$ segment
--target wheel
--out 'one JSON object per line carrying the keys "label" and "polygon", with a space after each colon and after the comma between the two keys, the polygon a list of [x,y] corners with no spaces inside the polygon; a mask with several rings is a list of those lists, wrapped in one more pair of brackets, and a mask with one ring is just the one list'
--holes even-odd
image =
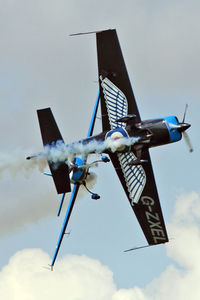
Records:
{"label": "wheel", "polygon": [[101,160],[102,158],[102,161],[106,163],[109,162],[110,162],[110,160],[107,156],[103,155],[102,154]]}
{"label": "wheel", "polygon": [[91,198],[94,200],[96,200],[100,199],[100,196],[97,194],[92,194]]}

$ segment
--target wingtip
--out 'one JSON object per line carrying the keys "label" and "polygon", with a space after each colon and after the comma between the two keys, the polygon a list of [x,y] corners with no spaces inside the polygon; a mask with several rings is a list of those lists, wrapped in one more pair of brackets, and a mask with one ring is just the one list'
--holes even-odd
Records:
{"label": "wingtip", "polygon": [[51,264],[49,264],[50,270],[53,271],[53,265]]}
{"label": "wingtip", "polygon": [[43,268],[49,270],[53,271],[53,266],[49,264],[47,265],[49,266],[43,266]]}

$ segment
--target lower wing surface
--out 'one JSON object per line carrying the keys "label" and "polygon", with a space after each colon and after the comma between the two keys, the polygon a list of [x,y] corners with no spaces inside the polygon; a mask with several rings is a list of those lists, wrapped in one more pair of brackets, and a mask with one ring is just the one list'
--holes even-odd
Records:
{"label": "lower wing surface", "polygon": [[142,165],[129,165],[128,163],[135,159],[135,156],[133,152],[121,153],[116,153],[109,155],[115,168],[122,185],[129,200],[131,206],[137,218],[145,236],[149,244],[152,245],[168,242],[168,238],[165,226],[161,208],[157,190],[153,172],[149,153],[148,151],[144,151],[141,158],[147,161]]}

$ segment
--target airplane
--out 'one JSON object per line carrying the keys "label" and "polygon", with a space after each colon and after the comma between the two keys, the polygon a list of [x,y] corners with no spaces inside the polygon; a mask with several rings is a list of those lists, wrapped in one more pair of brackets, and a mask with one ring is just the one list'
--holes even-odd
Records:
{"label": "airplane", "polygon": [[[140,116],[125,64],[117,34],[115,29],[95,32],[97,48],[98,66],[99,90],[86,139],[70,144],[65,144],[53,115],[51,108],[37,110],[38,117],[45,153],[51,173],[46,173],[53,178],[57,192],[62,195],[58,212],[59,217],[66,193],[72,193],[68,206],[64,221],[50,267],[53,269],[74,205],[80,186],[83,185],[91,194],[92,199],[96,200],[101,197],[97,194],[92,192],[88,189],[86,184],[90,167],[94,165],[96,161],[90,164],[87,163],[88,156],[92,153],[101,153],[101,158],[99,161],[107,163],[111,160],[127,197],[145,236],[149,246],[161,244],[165,243],[169,241],[160,204],[149,152],[149,148],[176,142],[180,140],[183,135],[192,153],[193,149],[186,131],[191,125],[185,122],[187,107],[185,109],[183,119],[180,123],[176,116],[169,116],[151,119],[142,121]],[[102,132],[97,135],[93,135],[99,102],[101,106]],[[52,158],[54,151],[60,153],[61,159],[59,160]],[[36,156],[30,156],[26,159],[30,159]],[[69,158],[68,154],[72,155],[72,159]],[[139,249],[147,246],[137,247]],[[74,186],[71,192],[72,183]]]}

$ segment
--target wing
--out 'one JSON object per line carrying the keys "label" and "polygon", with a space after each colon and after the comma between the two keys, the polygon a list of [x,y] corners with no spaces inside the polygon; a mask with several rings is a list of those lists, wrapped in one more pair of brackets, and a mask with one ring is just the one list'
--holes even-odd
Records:
{"label": "wing", "polygon": [[110,157],[115,168],[122,185],[140,225],[147,240],[150,245],[158,244],[168,242],[168,238],[165,226],[161,208],[158,194],[155,181],[151,162],[149,152],[145,151],[142,156],[142,159],[149,161],[145,163],[144,162],[143,166],[139,165],[135,166],[127,165],[132,160],[136,158],[133,152],[121,153],[114,153],[110,155]]}
{"label": "wing", "polygon": [[[125,128],[125,124],[116,121],[120,118],[124,117],[128,114],[136,114],[135,122],[141,121],[135,98],[132,89],[120,47],[116,32],[115,30],[107,30],[96,34],[97,38],[98,65],[99,71],[100,93],[101,100],[102,120],[103,130],[110,130],[119,127]],[[133,152],[121,153],[111,153],[110,157],[133,210],[134,211],[147,240],[150,245],[167,242],[168,239],[162,213],[151,163],[149,152],[145,151],[140,158],[149,161],[141,165],[129,165],[128,163],[136,159],[136,157]]]}
{"label": "wing", "polygon": [[[71,194],[70,202],[69,202],[63,225],[61,230],[59,238],[57,244],[54,254],[51,264],[51,268],[53,268],[54,265],[60,248],[63,238],[65,234],[66,229],[71,215],[77,195],[79,190],[80,184],[76,183]],[[90,124],[87,136],[88,137],[92,136],[96,118],[100,96],[100,93],[98,93],[98,94],[94,108]],[[58,211],[58,215],[59,217],[60,213],[62,206],[64,200],[65,194],[63,194],[61,199],[60,206]]]}
{"label": "wing", "polygon": [[[103,129],[104,131],[112,129],[116,126],[116,120],[128,114],[136,114],[136,122],[140,122],[140,116],[130,82],[128,75],[120,46],[116,32],[116,30],[108,30],[106,31],[98,32],[96,35],[97,46],[98,64],[99,77],[100,91]],[[115,105],[117,99],[119,105]],[[112,108],[109,113],[108,107]],[[117,126],[119,127],[119,122]]]}
{"label": "wing", "polygon": [[55,250],[51,265],[51,268],[53,268],[55,262],[61,245],[63,237],[64,237],[67,226],[71,215],[76,198],[79,188],[80,185],[79,184],[75,184],[72,192],[70,200],[66,214],[63,225],[61,231],[56,248],[56,250]]}
{"label": "wing", "polygon": [[163,216],[158,194],[155,180],[151,162],[149,151],[145,151],[142,155],[142,159],[148,161],[142,165],[146,174],[146,183],[138,201],[138,202],[133,204],[133,209],[145,235],[147,240],[150,245],[164,243],[168,242],[168,238],[166,230]]}

